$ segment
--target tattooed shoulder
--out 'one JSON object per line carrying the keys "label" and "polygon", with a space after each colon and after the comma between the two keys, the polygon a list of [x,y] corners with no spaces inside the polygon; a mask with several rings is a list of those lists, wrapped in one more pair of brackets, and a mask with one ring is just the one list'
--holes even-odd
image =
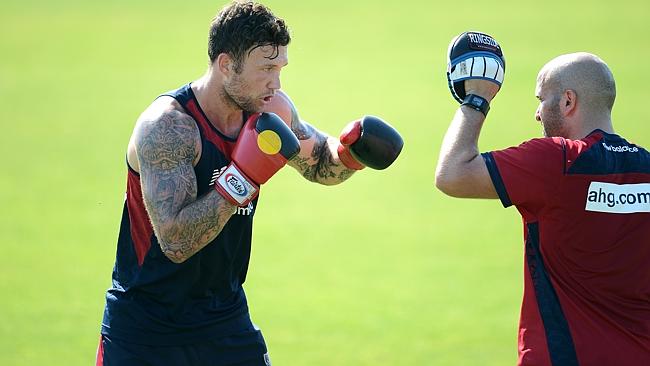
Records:
{"label": "tattooed shoulder", "polygon": [[174,109],[170,109],[153,118],[146,118],[140,121],[136,130],[136,145],[138,152],[138,160],[143,164],[162,169],[173,169],[178,163],[193,162],[200,149],[200,137],[196,123],[189,115]]}

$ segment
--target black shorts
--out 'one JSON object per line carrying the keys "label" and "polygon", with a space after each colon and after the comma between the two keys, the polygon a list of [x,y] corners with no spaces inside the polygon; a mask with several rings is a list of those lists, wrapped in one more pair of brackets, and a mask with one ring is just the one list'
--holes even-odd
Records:
{"label": "black shorts", "polygon": [[188,345],[176,346],[155,346],[129,343],[102,335],[97,352],[96,366],[103,366],[186,366],[270,366],[271,364],[264,339],[259,329],[251,329],[227,337],[212,339]]}

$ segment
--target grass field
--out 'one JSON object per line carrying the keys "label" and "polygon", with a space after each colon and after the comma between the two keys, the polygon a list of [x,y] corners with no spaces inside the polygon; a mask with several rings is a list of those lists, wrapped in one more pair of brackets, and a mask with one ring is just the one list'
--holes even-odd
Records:
{"label": "grass field", "polygon": [[[506,82],[492,109],[481,140],[481,150],[502,148],[541,134],[534,120],[534,83],[537,70],[549,59],[562,53],[587,50],[607,60],[617,80],[618,96],[613,118],[617,132],[642,145],[650,146],[650,124],[647,116],[650,46],[650,5],[646,0],[596,1],[503,1],[471,3],[424,1],[310,1],[270,0],[265,3],[286,20],[294,33],[282,87],[293,97],[303,118],[335,136],[347,121],[366,113],[384,117],[402,132],[406,144],[401,157],[388,171],[363,171],[341,186],[325,187],[310,184],[289,168],[282,171],[264,187],[256,220],[251,266],[245,286],[254,320],[264,331],[274,365],[513,365],[516,359],[516,332],[522,285],[521,221],[515,209],[504,210],[497,201],[457,200],[445,197],[432,186],[439,143],[457,106],[448,92],[444,73],[448,41],[463,30],[476,29],[492,34],[502,44],[507,60]],[[5,0],[0,3],[0,151],[2,162],[0,201],[0,365],[93,365],[106,289],[109,285],[125,185],[125,149],[135,118],[156,95],[199,77],[207,66],[206,45],[209,20],[224,3],[212,1],[172,2],[142,1],[69,1]]]}

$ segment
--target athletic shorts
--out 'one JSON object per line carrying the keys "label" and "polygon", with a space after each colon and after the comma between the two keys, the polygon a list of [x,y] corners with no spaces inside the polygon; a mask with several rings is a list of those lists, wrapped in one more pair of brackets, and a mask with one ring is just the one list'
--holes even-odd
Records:
{"label": "athletic shorts", "polygon": [[271,364],[266,345],[260,329],[251,329],[227,337],[212,339],[188,345],[176,346],[158,346],[135,344],[102,335],[97,352],[96,366],[219,366],[270,366]]}

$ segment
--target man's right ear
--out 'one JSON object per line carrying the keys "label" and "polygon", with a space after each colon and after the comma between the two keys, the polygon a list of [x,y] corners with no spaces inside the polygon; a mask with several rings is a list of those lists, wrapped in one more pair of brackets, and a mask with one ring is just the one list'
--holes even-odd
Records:
{"label": "man's right ear", "polygon": [[215,61],[215,66],[219,69],[222,74],[229,75],[233,72],[234,67],[234,63],[232,58],[227,54],[226,53],[222,53],[217,56],[217,58]]}

